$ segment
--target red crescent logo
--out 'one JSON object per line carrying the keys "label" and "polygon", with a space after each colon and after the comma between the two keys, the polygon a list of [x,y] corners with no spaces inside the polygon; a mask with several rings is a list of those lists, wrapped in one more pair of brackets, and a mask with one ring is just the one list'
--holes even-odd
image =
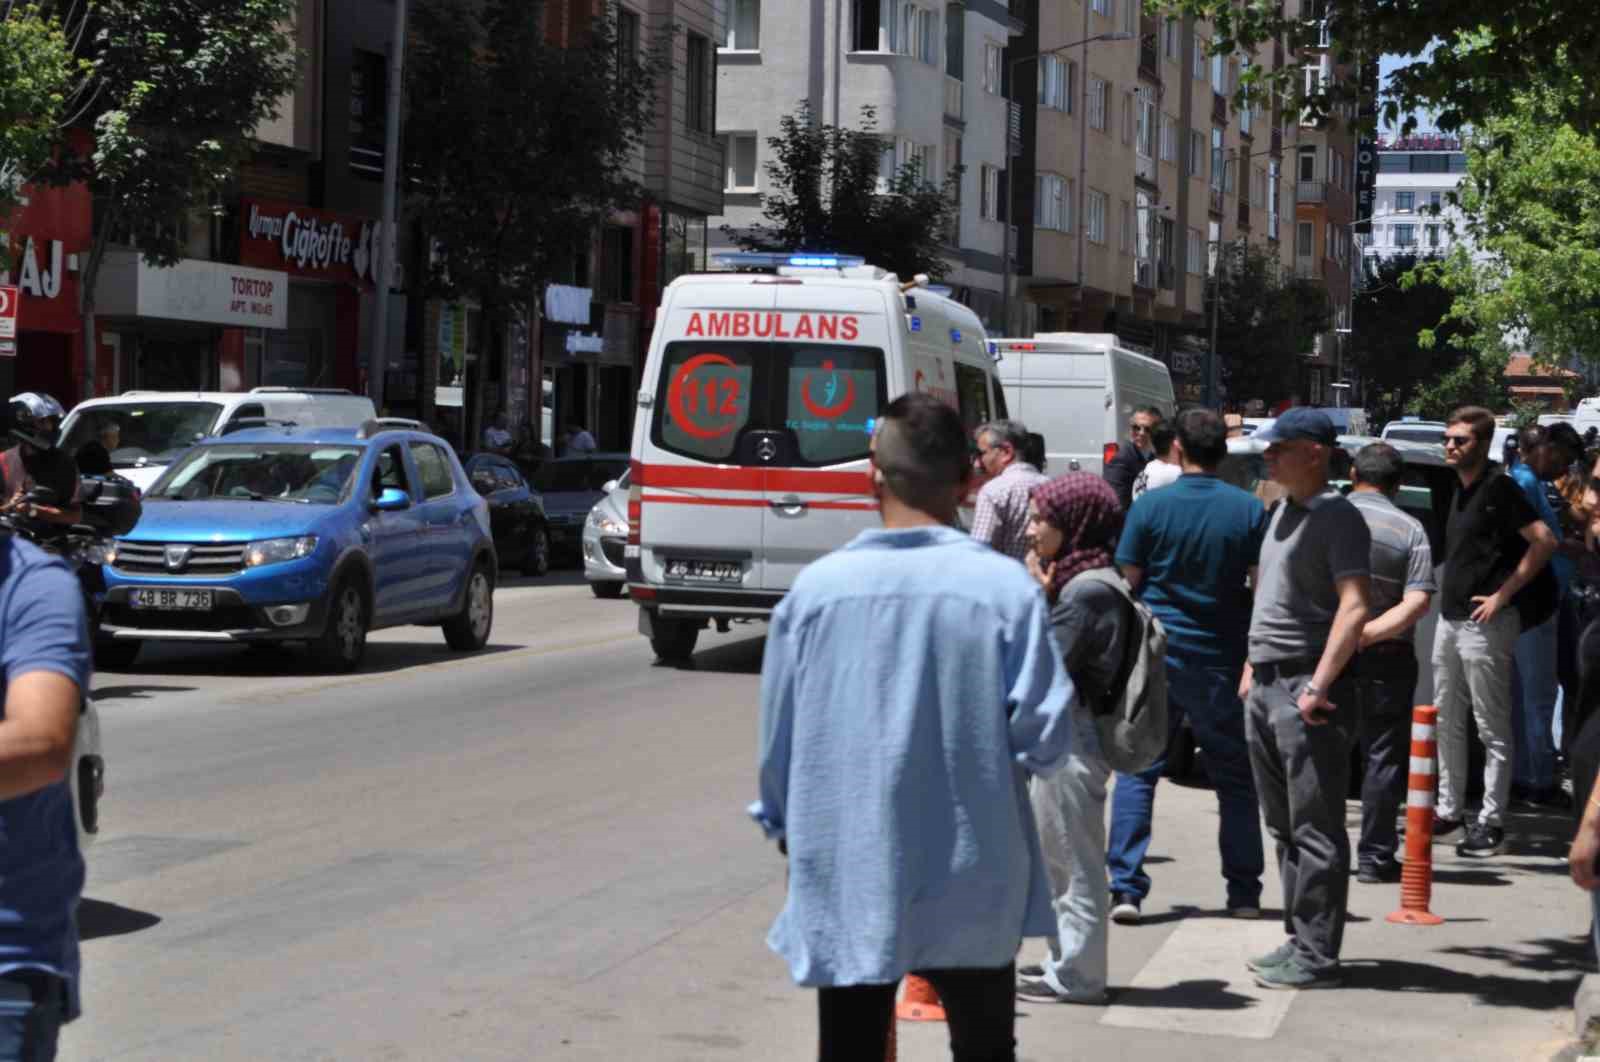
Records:
{"label": "red crescent logo", "polygon": [[720,428],[707,428],[698,423],[684,407],[684,385],[698,368],[709,365],[724,366],[731,369],[737,369],[735,363],[727,357],[712,353],[698,355],[688,360],[675,375],[669,387],[669,412],[681,431],[692,437],[703,440],[715,438],[732,432],[736,425],[731,423]]}
{"label": "red crescent logo", "polygon": [[16,287],[0,286],[0,317],[10,317],[15,315],[14,303]]}
{"label": "red crescent logo", "polygon": [[[819,405],[810,397],[809,388],[812,377],[808,374],[802,385],[801,400],[806,409],[814,416],[825,419],[834,419],[841,415],[853,405],[855,398],[855,387],[853,378],[846,377],[845,393],[842,399],[830,406]],[[824,361],[821,367],[822,372],[834,372],[834,362]]]}

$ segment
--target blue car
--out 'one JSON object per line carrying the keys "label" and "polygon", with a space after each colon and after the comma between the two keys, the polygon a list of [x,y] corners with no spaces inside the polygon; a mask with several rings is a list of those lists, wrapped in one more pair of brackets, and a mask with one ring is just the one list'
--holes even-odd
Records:
{"label": "blue car", "polygon": [[450,648],[471,652],[487,644],[493,620],[493,593],[498,571],[487,503],[473,488],[449,445],[429,433],[371,420],[360,428],[257,428],[199,442],[162,474],[144,497],[143,515],[131,533],[119,539],[107,566],[101,638],[115,645],[162,641],[239,643],[304,642],[330,670],[351,671],[361,662],[369,630],[406,624],[441,625]]}

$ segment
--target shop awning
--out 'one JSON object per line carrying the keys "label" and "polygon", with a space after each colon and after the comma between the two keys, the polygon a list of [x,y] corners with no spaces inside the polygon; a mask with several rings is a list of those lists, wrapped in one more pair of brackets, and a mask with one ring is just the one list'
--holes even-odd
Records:
{"label": "shop awning", "polygon": [[287,328],[288,286],[286,273],[215,262],[185,259],[169,269],[150,266],[136,251],[107,252],[96,287],[96,310],[101,316],[150,318],[227,326],[281,329]]}

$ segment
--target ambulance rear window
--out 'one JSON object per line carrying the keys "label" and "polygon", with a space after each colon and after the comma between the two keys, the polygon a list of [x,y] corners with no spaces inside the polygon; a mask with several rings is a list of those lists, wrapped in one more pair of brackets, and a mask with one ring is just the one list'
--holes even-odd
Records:
{"label": "ambulance rear window", "polygon": [[[887,384],[883,352],[877,348],[822,344],[695,340],[670,344],[665,353],[652,426],[652,441],[662,449],[709,462],[788,467],[813,467],[862,460],[869,455],[869,423],[886,402]],[[777,450],[764,460],[755,455],[754,432],[771,439]]]}

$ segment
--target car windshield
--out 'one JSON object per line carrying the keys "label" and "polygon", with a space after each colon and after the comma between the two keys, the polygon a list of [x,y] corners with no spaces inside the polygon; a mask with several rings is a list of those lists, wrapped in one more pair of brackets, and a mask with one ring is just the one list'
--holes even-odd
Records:
{"label": "car windshield", "polygon": [[571,460],[548,461],[537,470],[532,481],[534,489],[542,493],[580,492],[599,492],[608,481],[621,477],[628,467],[627,461],[622,459]]}
{"label": "car windshield", "polygon": [[1413,428],[1386,428],[1384,438],[1387,440],[1438,444],[1442,442],[1446,430],[1441,427],[1415,427]]}
{"label": "car windshield", "polygon": [[196,448],[165,473],[153,486],[146,500],[215,500],[288,501],[306,504],[335,504],[342,498],[363,453],[358,447],[268,443],[264,444],[220,444]]}
{"label": "car windshield", "polygon": [[113,468],[134,468],[169,463],[198,440],[210,434],[223,408],[215,402],[122,402],[85,409],[77,413],[59,445],[74,457],[86,446],[96,442],[108,450]]}

